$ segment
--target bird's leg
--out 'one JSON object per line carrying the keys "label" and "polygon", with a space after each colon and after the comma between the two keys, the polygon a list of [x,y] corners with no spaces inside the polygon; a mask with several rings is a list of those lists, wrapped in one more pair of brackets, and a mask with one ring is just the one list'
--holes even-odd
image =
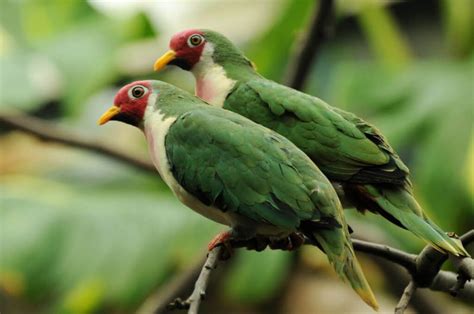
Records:
{"label": "bird's leg", "polygon": [[293,233],[292,233],[288,236],[282,239],[272,241],[271,240],[269,245],[271,249],[278,249],[290,251],[296,250],[298,248],[304,243],[304,236],[296,232],[295,232]]}
{"label": "bird's leg", "polygon": [[304,235],[303,235],[300,233],[295,232],[295,233],[290,234],[289,237],[292,244],[292,249],[294,250],[300,247],[304,244],[305,240]]}
{"label": "bird's leg", "polygon": [[219,245],[223,245],[227,247],[232,236],[232,231],[230,230],[226,231],[221,232],[214,237],[208,245],[208,251],[212,251],[213,249]]}
{"label": "bird's leg", "polygon": [[222,232],[215,236],[208,245],[208,250],[210,251],[221,244],[224,248],[219,257],[221,260],[225,260],[229,258],[233,255],[233,247],[246,247],[248,246],[255,250],[259,251],[263,250],[266,246],[268,241],[262,241],[258,239],[253,229],[248,229],[237,226],[230,230]]}
{"label": "bird's leg", "polygon": [[221,232],[214,237],[208,245],[208,251],[210,252],[216,247],[221,245],[223,248],[220,253],[218,258],[221,260],[228,260],[233,254],[233,249],[231,241],[235,239],[235,232],[232,228],[231,230]]}
{"label": "bird's leg", "polygon": [[269,239],[265,237],[259,236],[257,236],[252,239],[247,241],[248,243],[246,247],[249,250],[254,250],[259,252],[264,250],[268,245],[269,243]]}

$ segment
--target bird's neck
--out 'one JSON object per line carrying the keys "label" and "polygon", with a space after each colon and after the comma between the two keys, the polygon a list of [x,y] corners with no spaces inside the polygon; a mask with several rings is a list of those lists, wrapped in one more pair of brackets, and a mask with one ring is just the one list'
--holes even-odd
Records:
{"label": "bird's neck", "polygon": [[232,60],[225,62],[218,63],[213,60],[212,55],[212,51],[205,51],[213,48],[208,48],[206,47],[200,60],[193,68],[192,72],[196,80],[196,85],[195,92],[198,97],[215,106],[222,107],[228,94],[229,94],[237,82],[242,82],[259,76],[250,64],[246,64],[246,59]]}
{"label": "bird's neck", "polygon": [[201,64],[201,62],[192,70],[196,80],[195,92],[198,97],[215,106],[222,107],[227,96],[234,86],[237,81],[229,77],[224,69],[224,67],[213,62],[205,62],[208,64]]}

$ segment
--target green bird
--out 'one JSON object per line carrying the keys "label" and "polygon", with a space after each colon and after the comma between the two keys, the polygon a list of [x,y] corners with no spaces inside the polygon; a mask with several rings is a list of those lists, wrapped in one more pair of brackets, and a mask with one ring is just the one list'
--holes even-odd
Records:
{"label": "green bird", "polygon": [[113,106],[103,114],[98,123],[102,125],[110,120],[118,120],[137,127],[144,132],[153,162],[164,181],[182,203],[204,216],[219,223],[229,226],[231,230],[219,234],[209,245],[210,250],[233,239],[249,239],[259,236],[281,239],[299,231],[322,249],[340,277],[350,283],[352,287],[368,305],[377,310],[377,303],[354,253],[342,206],[332,185],[308,157],[292,143],[282,136],[233,112],[210,106],[197,97],[166,83],[155,81],[138,81],[125,86],[117,93]]}
{"label": "green bird", "polygon": [[378,129],[355,115],[331,106],[319,99],[264,78],[256,70],[252,62],[223,35],[210,30],[190,29],[174,35],[170,42],[170,50],[155,62],[154,68],[157,72],[169,64],[175,65],[192,72],[196,80],[196,95],[216,107],[221,107],[240,114],[286,137],[310,157],[338,189],[339,197],[362,212],[368,210],[381,215],[393,223],[410,231],[442,252],[448,252],[456,256],[469,256],[459,240],[451,238],[425,214],[413,195],[412,185],[409,179],[409,170]]}

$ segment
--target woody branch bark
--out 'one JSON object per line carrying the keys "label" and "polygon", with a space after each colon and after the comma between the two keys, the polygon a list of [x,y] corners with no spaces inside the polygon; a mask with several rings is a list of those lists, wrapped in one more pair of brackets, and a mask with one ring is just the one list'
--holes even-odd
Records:
{"label": "woody branch bark", "polygon": [[320,49],[325,39],[329,37],[332,31],[334,16],[334,0],[320,0],[317,9],[310,22],[310,25],[308,30],[301,39],[297,50],[288,67],[287,84],[291,87],[297,89],[301,89],[303,86],[310,71],[312,66],[319,55]]}
{"label": "woody branch bark", "polygon": [[59,143],[68,146],[82,149],[108,157],[143,171],[153,173],[153,175],[158,175],[152,163],[145,159],[115,149],[106,144],[89,139],[79,134],[63,128],[61,128],[50,122],[17,112],[12,113],[0,114],[0,125],[7,128],[22,131],[45,141]]}

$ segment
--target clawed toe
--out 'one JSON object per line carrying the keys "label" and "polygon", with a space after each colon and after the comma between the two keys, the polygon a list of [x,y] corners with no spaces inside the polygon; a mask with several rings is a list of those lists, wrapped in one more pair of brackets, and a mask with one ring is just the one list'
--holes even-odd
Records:
{"label": "clawed toe", "polygon": [[275,250],[278,249],[287,251],[291,251],[295,250],[301,246],[304,242],[304,237],[301,235],[297,233],[293,233],[288,236],[288,237],[281,239],[270,241],[270,245],[269,243],[270,248]]}
{"label": "clawed toe", "polygon": [[219,258],[219,259],[224,260],[229,259],[233,254],[233,250],[232,246],[230,242],[232,235],[230,231],[226,231],[218,234],[214,237],[208,245],[208,249],[209,253],[211,251],[218,246],[222,246],[223,248],[220,253]]}

